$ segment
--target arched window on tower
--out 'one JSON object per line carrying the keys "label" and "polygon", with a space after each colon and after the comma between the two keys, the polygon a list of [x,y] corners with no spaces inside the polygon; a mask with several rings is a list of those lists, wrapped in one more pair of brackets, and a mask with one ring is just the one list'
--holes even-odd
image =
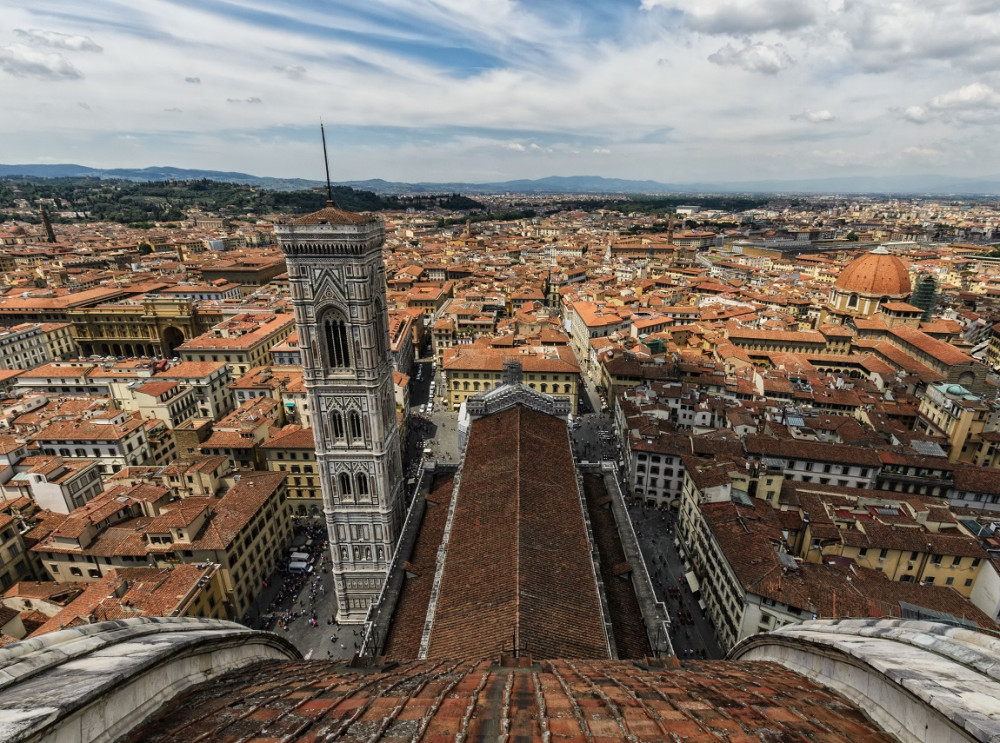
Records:
{"label": "arched window on tower", "polygon": [[360,414],[356,411],[351,411],[348,416],[351,440],[356,441],[362,439],[362,424]]}
{"label": "arched window on tower", "polygon": [[859,296],[856,294],[851,294],[848,299],[847,303],[847,307],[851,309],[857,309],[859,302]]}
{"label": "arched window on tower", "polygon": [[359,498],[366,498],[370,495],[369,478],[367,474],[363,473],[358,473],[356,476],[356,492]]}
{"label": "arched window on tower", "polygon": [[335,439],[343,439],[345,434],[343,415],[340,411],[334,411],[332,414],[332,423],[333,435]]}
{"label": "arched window on tower", "polygon": [[351,361],[348,325],[342,318],[333,313],[327,313],[320,322],[324,348],[324,356],[327,366],[334,369],[346,369],[351,367]]}
{"label": "arched window on tower", "polygon": [[339,485],[342,498],[350,496],[352,492],[350,474],[341,472],[339,476]]}

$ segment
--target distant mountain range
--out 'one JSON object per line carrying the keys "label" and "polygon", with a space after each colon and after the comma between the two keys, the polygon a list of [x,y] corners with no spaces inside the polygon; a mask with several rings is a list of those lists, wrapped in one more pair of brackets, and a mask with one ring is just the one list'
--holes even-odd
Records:
{"label": "distant mountain range", "polygon": [[[550,177],[533,180],[526,179],[491,183],[402,183],[376,179],[343,182],[336,184],[383,194],[425,193],[497,194],[506,192],[532,194],[702,194],[714,193],[839,194],[983,195],[1000,194],[1000,175],[972,178],[965,178],[928,174],[908,176],[873,176],[780,180],[774,179],[733,182],[668,183],[646,180],[629,180],[592,176]],[[237,172],[159,167],[136,169],[102,169],[70,164],[36,164],[0,165],[0,177],[25,176],[48,178],[76,177],[115,178],[137,181],[188,180],[205,179],[244,184],[279,190],[307,189],[323,185],[322,181],[291,178],[263,177]]]}
{"label": "distant mountain range", "polygon": [[136,169],[117,168],[113,169],[103,169],[73,164],[18,164],[10,165],[0,164],[0,177],[26,176],[44,178],[83,178],[118,179],[138,181],[197,180],[204,179],[257,186],[280,190],[290,190],[307,189],[326,184],[323,182],[292,178],[286,179],[280,178],[262,177],[238,172],[177,168],[165,166]]}

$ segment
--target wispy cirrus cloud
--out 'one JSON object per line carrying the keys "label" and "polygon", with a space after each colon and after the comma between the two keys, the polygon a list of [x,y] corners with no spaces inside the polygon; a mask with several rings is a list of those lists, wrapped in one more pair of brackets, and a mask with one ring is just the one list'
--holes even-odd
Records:
{"label": "wispy cirrus cloud", "polygon": [[[881,152],[894,167],[922,161],[943,168],[1000,161],[995,96],[1000,87],[1000,19],[992,0],[939,0],[905,7],[877,0],[548,0],[542,4],[525,0],[341,0],[329,4],[300,0],[101,0],[7,0],[0,36],[0,71],[7,94],[19,102],[0,118],[5,145],[29,158],[75,158],[87,150],[110,164],[127,165],[146,146],[175,164],[286,175],[316,175],[315,122],[323,118],[343,176],[420,180],[468,180],[573,173],[674,180],[748,176],[829,171],[831,163],[862,168]],[[921,150],[949,138],[980,154],[970,160],[955,147],[942,147],[936,159]],[[55,96],[37,80],[73,82],[74,96]],[[134,146],[121,148],[113,132],[129,131]],[[92,107],[82,115],[79,99]]]}

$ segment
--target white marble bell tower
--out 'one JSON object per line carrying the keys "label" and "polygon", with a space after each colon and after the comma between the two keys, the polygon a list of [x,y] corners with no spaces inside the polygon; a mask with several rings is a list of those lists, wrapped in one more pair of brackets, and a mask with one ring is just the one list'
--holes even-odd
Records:
{"label": "white marble bell tower", "polygon": [[286,258],[307,394],[314,424],[315,449],[330,542],[339,622],[360,623],[383,586],[404,515],[403,475],[395,403],[385,295],[385,268],[381,252],[385,232],[380,218],[337,209],[331,198],[325,209],[275,226],[275,232]]}

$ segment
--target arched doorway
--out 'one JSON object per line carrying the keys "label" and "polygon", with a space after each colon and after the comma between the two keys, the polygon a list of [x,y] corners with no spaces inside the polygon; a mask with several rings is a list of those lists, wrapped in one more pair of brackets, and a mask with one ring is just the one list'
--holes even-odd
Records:
{"label": "arched doorway", "polygon": [[173,356],[176,348],[183,343],[185,339],[182,331],[172,325],[164,329],[162,336],[162,345],[165,358]]}

